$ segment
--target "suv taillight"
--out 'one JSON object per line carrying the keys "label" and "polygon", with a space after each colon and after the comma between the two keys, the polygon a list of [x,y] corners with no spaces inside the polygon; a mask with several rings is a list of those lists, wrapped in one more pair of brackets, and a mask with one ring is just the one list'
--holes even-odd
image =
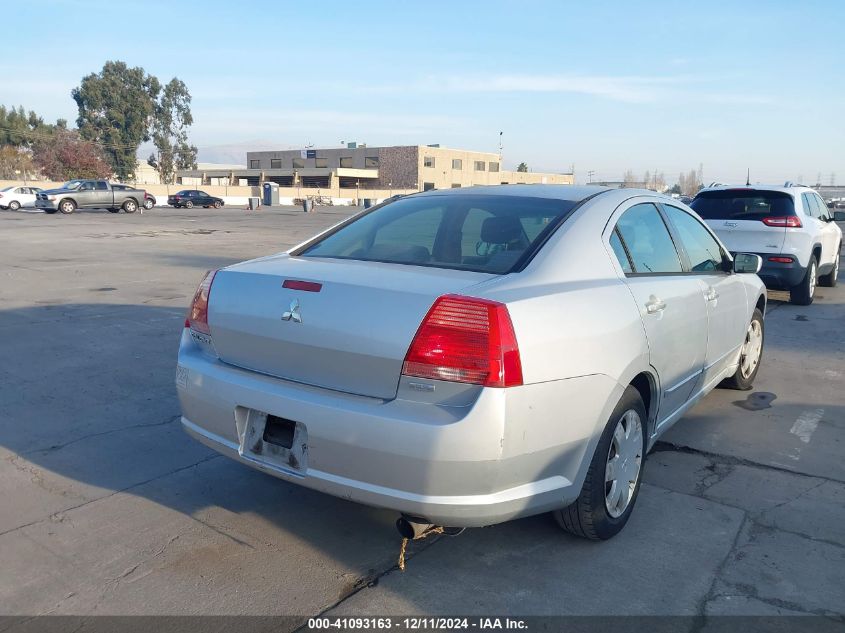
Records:
{"label": "suv taillight", "polygon": [[523,380],[520,355],[512,323],[506,306],[498,302],[456,295],[445,295],[438,298],[423,320],[412,342],[404,360],[402,374],[409,376],[495,387],[522,386]]}
{"label": "suv taillight", "polygon": [[762,218],[762,222],[768,226],[777,227],[802,228],[802,222],[798,216],[771,216]]}
{"label": "suv taillight", "polygon": [[207,272],[203,278],[196,291],[192,301],[188,316],[185,322],[185,327],[204,334],[210,334],[210,330],[208,322],[208,304],[212,284],[217,271],[213,270]]}

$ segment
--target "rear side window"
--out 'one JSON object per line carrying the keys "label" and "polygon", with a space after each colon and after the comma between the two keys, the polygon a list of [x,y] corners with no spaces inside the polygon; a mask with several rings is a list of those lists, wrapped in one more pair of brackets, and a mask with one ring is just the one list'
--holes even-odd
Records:
{"label": "rear side window", "polygon": [[468,195],[438,195],[402,198],[361,215],[327,236],[293,254],[308,257],[326,257],[460,269],[497,274],[508,273],[537,249],[576,203],[568,201],[510,196]]}
{"label": "rear side window", "polygon": [[690,205],[700,217],[706,220],[761,220],[766,217],[773,216],[786,216],[795,215],[794,203],[791,195],[781,192],[739,189],[735,190],[707,191],[699,193]]}
{"label": "rear side window", "polygon": [[656,207],[651,203],[634,205],[622,215],[617,224],[617,228],[630,257],[634,273],[674,273],[683,272],[678,254],[668,230]]}

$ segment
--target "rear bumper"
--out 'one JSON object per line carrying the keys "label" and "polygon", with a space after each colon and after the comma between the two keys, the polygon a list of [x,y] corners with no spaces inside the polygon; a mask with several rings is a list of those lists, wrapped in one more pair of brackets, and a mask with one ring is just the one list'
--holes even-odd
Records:
{"label": "rear bumper", "polygon": [[[608,415],[607,402],[616,403],[622,388],[606,376],[597,375],[507,389],[483,389],[471,406],[454,407],[396,399],[389,401],[353,396],[280,380],[229,366],[201,352],[185,333],[180,350],[177,386],[185,432],[214,450],[284,480],[353,501],[425,518],[435,524],[459,527],[483,526],[564,507],[577,498],[595,445]],[[251,450],[243,435],[244,411],[260,411],[295,421],[304,427],[305,456],[297,469]]]}
{"label": "rear bumper", "polygon": [[[769,253],[768,254],[758,253],[763,261],[762,267],[759,273],[760,278],[768,288],[787,290],[799,284],[803,279],[806,274],[806,266],[801,265],[794,255],[790,254],[777,255]],[[793,261],[790,263],[783,263],[773,262],[768,259],[771,257],[790,257]]]}

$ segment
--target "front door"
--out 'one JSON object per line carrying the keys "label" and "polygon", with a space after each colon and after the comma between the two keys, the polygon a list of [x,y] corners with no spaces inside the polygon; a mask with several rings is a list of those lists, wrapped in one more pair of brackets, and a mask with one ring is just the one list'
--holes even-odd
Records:
{"label": "front door", "polygon": [[683,209],[667,204],[662,204],[674,232],[675,238],[682,244],[687,266],[698,282],[707,306],[707,347],[702,378],[699,383],[700,388],[711,388],[714,382],[720,380],[724,370],[736,362],[748,326],[746,310],[747,302],[745,284],[732,270],[725,252],[709,230],[697,219]]}
{"label": "front door", "polygon": [[614,248],[618,257],[627,258],[627,262],[619,261],[626,273],[626,282],[640,311],[649,346],[650,362],[658,374],[660,397],[657,416],[659,426],[687,402],[697,386],[704,365],[707,342],[707,313],[706,302],[698,280],[684,271],[679,254],[661,214],[653,203],[639,203],[632,204],[619,218],[611,242],[618,241],[620,248]]}

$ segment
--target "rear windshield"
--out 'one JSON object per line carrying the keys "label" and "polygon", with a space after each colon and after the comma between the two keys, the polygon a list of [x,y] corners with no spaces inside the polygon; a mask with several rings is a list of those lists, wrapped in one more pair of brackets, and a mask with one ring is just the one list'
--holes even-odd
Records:
{"label": "rear windshield", "polygon": [[575,204],[568,201],[510,196],[466,195],[438,195],[402,198],[363,214],[317,242],[307,246],[295,255],[407,264],[501,274],[509,272],[530,256]]}
{"label": "rear windshield", "polygon": [[689,204],[699,216],[706,220],[724,219],[743,220],[759,220],[771,216],[784,216],[795,215],[794,205],[792,196],[782,192],[751,190],[722,190],[702,192]]}

